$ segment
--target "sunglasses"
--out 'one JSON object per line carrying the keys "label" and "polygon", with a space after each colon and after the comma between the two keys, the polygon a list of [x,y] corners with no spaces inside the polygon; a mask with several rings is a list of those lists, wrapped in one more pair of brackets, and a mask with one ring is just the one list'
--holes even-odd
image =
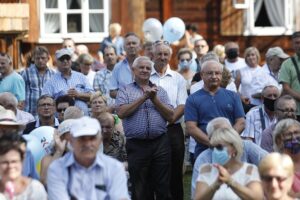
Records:
{"label": "sunglasses", "polygon": [[68,61],[72,58],[68,55],[65,55],[63,56],[58,59],[60,62],[64,62],[66,59]]}
{"label": "sunglasses", "polygon": [[168,46],[170,46],[170,43],[168,41],[162,40],[158,40],[154,42],[153,45],[154,46],[156,46],[160,44],[164,44]]}
{"label": "sunglasses", "polygon": [[281,183],[281,182],[285,181],[288,177],[275,176],[263,175],[262,174],[261,178],[263,181],[268,182],[269,182],[269,183],[273,181],[274,177],[277,181],[277,182]]}
{"label": "sunglasses", "polygon": [[220,151],[221,151],[226,147],[223,145],[219,144],[217,145],[212,146],[209,148],[213,149],[215,148]]}
{"label": "sunglasses", "polygon": [[58,113],[65,112],[65,110],[68,108],[60,108],[62,109],[57,109],[57,111]]}

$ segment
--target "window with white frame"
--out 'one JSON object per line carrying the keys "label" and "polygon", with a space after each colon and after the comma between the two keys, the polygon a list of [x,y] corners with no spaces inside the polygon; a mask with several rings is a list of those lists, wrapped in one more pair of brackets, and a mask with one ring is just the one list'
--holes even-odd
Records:
{"label": "window with white frame", "polygon": [[245,15],[246,25],[244,35],[288,35],[292,34],[293,30],[293,12],[294,14],[293,0],[247,0],[248,6],[245,11]]}
{"label": "window with white frame", "polygon": [[40,40],[41,43],[45,42],[46,43],[57,42],[64,38],[68,37],[72,38],[77,42],[101,42],[103,38],[108,35],[109,12],[109,0],[40,0],[40,25],[41,29]]}

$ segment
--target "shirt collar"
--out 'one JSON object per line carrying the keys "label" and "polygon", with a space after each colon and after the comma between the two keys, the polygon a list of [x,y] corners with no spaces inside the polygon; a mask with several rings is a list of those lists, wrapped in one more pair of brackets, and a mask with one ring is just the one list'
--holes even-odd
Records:
{"label": "shirt collar", "polygon": [[[83,166],[78,163],[75,159],[74,154],[73,152],[69,152],[63,157],[65,158],[64,163],[64,167],[66,167],[66,168],[72,165],[78,166],[83,168]],[[103,162],[103,154],[98,152],[96,155],[96,157],[92,165],[89,167],[87,168],[94,168],[96,166],[103,168],[104,167],[103,164],[104,160]]]}
{"label": "shirt collar", "polygon": [[[166,75],[173,76],[174,74],[173,69],[172,71],[170,67],[168,63],[167,68],[165,74],[162,76],[168,76]],[[158,76],[160,76],[160,74],[156,71],[154,67],[152,69],[151,76],[155,74]]]}
{"label": "shirt collar", "polygon": [[[54,126],[57,127],[59,126],[59,122],[57,118],[55,116],[54,120],[55,120]],[[37,119],[35,125],[36,128],[40,127],[40,121],[41,120]]]}

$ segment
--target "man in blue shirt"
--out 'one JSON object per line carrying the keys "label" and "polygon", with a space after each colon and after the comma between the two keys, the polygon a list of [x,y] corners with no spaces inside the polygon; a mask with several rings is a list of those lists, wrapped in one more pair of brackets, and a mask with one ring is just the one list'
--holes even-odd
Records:
{"label": "man in blue shirt", "polygon": [[174,113],[167,94],[165,90],[149,81],[153,63],[148,57],[143,56],[136,59],[133,64],[133,70],[135,79],[134,83],[129,84],[121,88],[118,92],[116,100],[116,105],[118,116],[123,119],[123,123],[125,134],[127,141],[126,146],[128,158],[128,163],[130,178],[132,185],[132,200],[149,199],[154,199],[154,194],[157,199],[170,199],[169,183],[170,173],[170,147],[169,138],[167,134],[167,121],[172,121]]}
{"label": "man in blue shirt", "polygon": [[95,119],[86,116],[81,118],[74,120],[70,129],[71,135],[71,139],[70,141],[73,151],[68,153],[62,157],[52,162],[49,167],[47,177],[47,187],[49,200],[64,199],[62,200],[79,199],[99,200],[108,199],[123,199],[129,200],[127,185],[127,180],[124,167],[120,162],[103,154],[98,152],[100,145],[102,141],[101,130],[99,122]]}
{"label": "man in blue shirt", "polygon": [[46,83],[43,88],[42,94],[47,94],[51,95],[55,100],[60,96],[67,95],[71,97],[75,100],[75,106],[79,107],[80,109],[84,111],[85,115],[88,115],[88,108],[87,103],[90,99],[90,96],[93,91],[93,89],[88,80],[83,74],[75,71],[71,70],[71,65],[72,63],[71,58],[72,52],[67,49],[61,49],[56,51],[55,55],[57,62],[58,72],[54,75]]}
{"label": "man in blue shirt", "polygon": [[126,53],[126,58],[116,64],[112,72],[112,75],[110,79],[109,90],[110,88],[110,95],[112,98],[116,98],[117,93],[118,89],[119,89],[123,86],[133,82],[133,78],[132,65],[135,59],[139,56],[139,52],[141,49],[140,40],[138,36],[134,33],[127,33],[125,36],[125,42],[124,46]]}
{"label": "man in blue shirt", "polygon": [[242,132],[245,126],[245,121],[244,116],[245,116],[240,98],[237,93],[221,88],[220,86],[222,75],[223,67],[218,61],[208,60],[202,64],[201,71],[201,76],[204,83],[204,87],[196,92],[189,96],[185,105],[185,113],[186,129],[187,133],[191,135],[197,142],[195,150],[195,158],[210,145],[208,137],[205,132],[207,124],[209,121],[217,117],[223,117],[228,118],[233,127],[238,133]]}

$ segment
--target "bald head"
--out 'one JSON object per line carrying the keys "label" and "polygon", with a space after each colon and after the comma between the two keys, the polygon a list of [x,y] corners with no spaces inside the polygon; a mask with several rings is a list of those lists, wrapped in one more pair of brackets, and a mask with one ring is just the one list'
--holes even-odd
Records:
{"label": "bald head", "polygon": [[12,93],[8,92],[2,92],[4,93],[0,93],[0,105],[4,107],[5,109],[10,110],[11,110],[16,113],[17,105],[18,105],[18,101],[17,99]]}

